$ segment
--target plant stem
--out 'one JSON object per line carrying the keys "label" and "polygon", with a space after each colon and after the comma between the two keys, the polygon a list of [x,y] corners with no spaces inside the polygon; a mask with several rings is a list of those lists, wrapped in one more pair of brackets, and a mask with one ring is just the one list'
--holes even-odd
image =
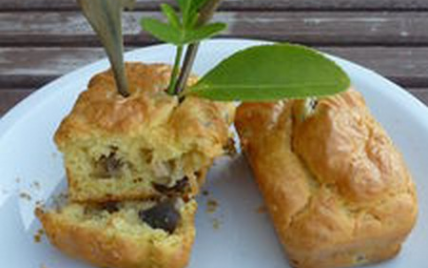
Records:
{"label": "plant stem", "polygon": [[[199,46],[199,42],[188,45],[182,69],[174,90],[174,93],[178,95],[185,87],[193,66]],[[202,8],[198,20],[198,26],[204,25],[211,20],[215,12],[219,6],[222,0],[208,0],[206,4]]]}
{"label": "plant stem", "polygon": [[177,46],[176,53],[173,70],[171,75],[170,82],[168,87],[168,91],[167,91],[170,95],[174,95],[174,90],[176,86],[177,81],[177,77],[180,69],[180,65],[183,53],[183,46]]}
{"label": "plant stem", "polygon": [[[102,43],[110,62],[116,84],[117,89],[120,94],[125,97],[129,96],[128,84],[123,56],[124,45],[123,44],[122,25],[121,18],[122,18],[123,4],[121,1],[111,0],[78,0],[83,13],[94,30]],[[126,2],[128,7],[130,1]]]}

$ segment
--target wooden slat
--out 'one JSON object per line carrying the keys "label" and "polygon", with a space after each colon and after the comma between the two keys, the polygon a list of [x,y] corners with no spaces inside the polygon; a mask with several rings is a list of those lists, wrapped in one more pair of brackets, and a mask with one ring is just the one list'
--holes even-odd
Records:
{"label": "wooden slat", "polygon": [[[8,111],[15,105],[26,97],[31,93],[35,91],[35,89],[16,89],[0,88],[0,117],[4,115]],[[428,105],[428,88],[411,88],[407,90],[420,100],[426,105]]]}
{"label": "wooden slat", "polygon": [[323,51],[344,58],[362,65],[377,72],[386,77],[403,86],[410,87],[424,87],[428,86],[428,47],[319,47]]}
{"label": "wooden slat", "polygon": [[[409,10],[428,9],[428,1],[424,0],[225,0],[222,5],[222,9],[231,10],[259,10],[264,9],[275,10],[299,10],[303,9],[308,10],[361,10]],[[76,0],[2,0],[0,3],[0,9],[5,10],[77,10]],[[175,2],[171,0],[166,1],[152,0],[137,0],[136,8],[139,10],[150,10],[157,9],[160,2]]]}
{"label": "wooden slat", "polygon": [[18,48],[10,47],[8,48],[0,48],[0,85],[11,87],[38,87],[66,73],[97,60],[105,56],[104,51],[100,48]]}
{"label": "wooden slat", "polygon": [[[12,87],[37,87],[62,75],[104,57],[104,51],[100,48],[54,48],[46,47],[16,48],[11,47],[7,48],[0,48],[0,85]],[[378,72],[383,75],[404,86],[419,87],[428,86],[428,47],[317,47],[326,52],[345,58],[363,65]]]}
{"label": "wooden slat", "polygon": [[[217,16],[218,20],[229,23],[229,30],[223,35],[237,37],[260,38],[273,40],[297,42],[314,45],[411,45],[428,44],[428,12],[220,12]],[[75,45],[81,46],[98,45],[98,41],[88,24],[79,12],[10,12],[0,13],[0,45]],[[125,14],[124,23],[124,32],[127,43],[131,45],[139,45],[151,43],[155,40],[141,33],[139,22],[141,17],[155,16],[159,13],[147,12],[133,12]]]}
{"label": "wooden slat", "polygon": [[0,88],[0,117],[3,115],[15,105],[26,97],[35,90],[33,89],[16,89]]}

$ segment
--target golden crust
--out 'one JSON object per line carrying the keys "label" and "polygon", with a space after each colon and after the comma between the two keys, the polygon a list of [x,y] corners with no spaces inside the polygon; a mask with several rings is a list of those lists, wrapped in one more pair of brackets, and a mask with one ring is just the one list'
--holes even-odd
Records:
{"label": "golden crust", "polygon": [[[179,143],[183,146],[191,146],[196,145],[200,147],[201,151],[211,156],[217,156],[222,150],[223,145],[229,137],[228,127],[233,120],[234,106],[229,103],[214,102],[189,96],[180,104],[177,97],[168,95],[165,90],[168,85],[171,69],[170,65],[158,64],[126,63],[126,70],[129,82],[131,96],[125,98],[117,93],[113,76],[111,71],[101,73],[92,78],[86,91],[82,92],[70,114],[64,119],[55,135],[55,142],[61,150],[69,141],[82,138],[95,132],[106,135],[141,135],[151,131],[161,136],[158,143]],[[196,77],[192,76],[188,84],[196,83]]]}
{"label": "golden crust", "polygon": [[[361,95],[351,88],[345,93],[332,97],[321,99],[311,105],[306,101],[282,101],[275,103],[265,103],[243,104],[238,109],[235,123],[239,133],[244,150],[251,164],[257,182],[263,194],[278,234],[284,246],[293,266],[305,268],[342,267],[375,262],[390,258],[399,252],[400,246],[415,224],[417,213],[416,193],[411,177],[401,156],[385,132],[371,115]],[[399,211],[400,218],[395,217]]]}
{"label": "golden crust", "polygon": [[87,261],[92,264],[101,267],[130,268],[180,268],[184,267],[188,264],[195,235],[194,220],[194,216],[197,206],[195,200],[185,204],[185,208],[182,212],[182,221],[179,228],[173,234],[161,239],[156,238],[154,234],[138,238],[131,238],[129,234],[118,233],[113,225],[105,228],[94,228],[84,224],[71,221],[59,213],[53,212],[46,212],[39,208],[36,210],[36,214],[42,223],[44,229],[51,243],[67,255]]}

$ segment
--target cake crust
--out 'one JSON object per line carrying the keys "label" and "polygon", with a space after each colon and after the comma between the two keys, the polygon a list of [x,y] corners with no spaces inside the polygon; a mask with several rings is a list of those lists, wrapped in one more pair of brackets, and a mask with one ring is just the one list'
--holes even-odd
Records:
{"label": "cake crust", "polygon": [[263,195],[278,235],[293,266],[303,268],[324,268],[344,267],[376,262],[393,257],[399,252],[400,246],[415,224],[417,213],[417,204],[415,187],[402,157],[380,125],[375,121],[365,104],[363,97],[354,88],[334,97],[320,99],[315,103],[301,100],[281,101],[274,103],[261,103],[243,104],[238,108],[235,122],[243,148],[254,172],[255,178]]}
{"label": "cake crust", "polygon": [[[179,105],[178,97],[169,95],[165,91],[168,85],[172,66],[161,64],[126,63],[126,70],[130,88],[130,97],[124,97],[117,93],[114,78],[111,70],[97,74],[90,81],[87,90],[81,93],[70,114],[64,119],[55,135],[55,141],[60,149],[71,140],[89,135],[95,132],[107,135],[115,134],[120,135],[140,135],[150,130],[155,131],[158,126],[166,126],[165,130],[156,134],[162,135],[159,142],[179,142],[184,146],[190,146],[196,144],[208,155],[218,155],[229,136],[229,124],[233,122],[234,106],[229,103],[215,102],[194,97],[188,97]],[[188,85],[194,84],[197,80],[196,76],[191,76]]]}

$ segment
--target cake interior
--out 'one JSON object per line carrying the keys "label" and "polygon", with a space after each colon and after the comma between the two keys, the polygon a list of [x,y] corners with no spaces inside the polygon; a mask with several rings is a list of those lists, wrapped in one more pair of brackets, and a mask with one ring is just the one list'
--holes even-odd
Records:
{"label": "cake interior", "polygon": [[134,238],[143,240],[147,239],[164,240],[183,231],[184,225],[186,221],[186,215],[191,214],[192,202],[186,203],[179,199],[166,199],[164,200],[137,201],[117,202],[111,202],[100,204],[85,204],[71,203],[51,211],[50,213],[56,214],[58,219],[62,219],[72,225],[87,229],[104,230],[108,233],[117,233],[121,236]]}
{"label": "cake interior", "polygon": [[139,198],[149,198],[161,194],[177,194],[185,196],[191,193],[195,194],[206,170],[211,164],[211,160],[207,158],[201,153],[195,150],[188,150],[181,148],[169,148],[169,151],[155,150],[150,144],[139,139],[102,139],[96,137],[86,140],[80,140],[69,144],[64,152],[70,187],[70,196],[73,201],[99,200],[103,201]]}

